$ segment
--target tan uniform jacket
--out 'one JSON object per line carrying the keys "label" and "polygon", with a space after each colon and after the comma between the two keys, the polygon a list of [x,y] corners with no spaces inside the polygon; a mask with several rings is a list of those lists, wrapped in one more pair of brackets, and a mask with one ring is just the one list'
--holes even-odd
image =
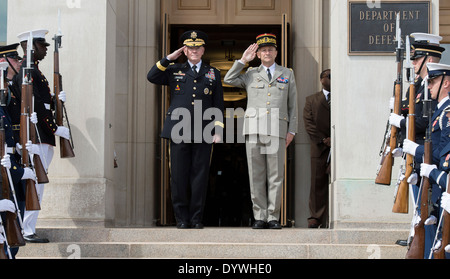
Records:
{"label": "tan uniform jacket", "polygon": [[[277,65],[271,82],[268,80],[268,76],[263,66],[256,68],[251,68],[245,73],[241,73],[246,66],[237,60],[224,78],[224,82],[233,86],[246,89],[248,96],[248,100],[247,109],[245,115],[243,135],[257,134],[261,134],[285,138],[288,132],[297,133],[298,125],[297,91],[293,70]],[[271,125],[271,115],[278,113],[278,117],[277,121],[278,127]]]}

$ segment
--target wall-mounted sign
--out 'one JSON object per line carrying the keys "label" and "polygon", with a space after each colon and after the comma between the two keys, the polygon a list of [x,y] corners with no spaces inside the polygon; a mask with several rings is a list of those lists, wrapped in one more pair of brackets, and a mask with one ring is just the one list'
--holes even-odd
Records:
{"label": "wall-mounted sign", "polygon": [[348,55],[389,55],[395,53],[396,45],[396,30],[397,16],[399,13],[401,34],[402,40],[405,40],[405,36],[415,32],[431,33],[431,0],[425,1],[418,1],[414,0],[410,1],[377,1],[378,5],[370,5],[371,1],[357,1],[349,0],[348,29]]}

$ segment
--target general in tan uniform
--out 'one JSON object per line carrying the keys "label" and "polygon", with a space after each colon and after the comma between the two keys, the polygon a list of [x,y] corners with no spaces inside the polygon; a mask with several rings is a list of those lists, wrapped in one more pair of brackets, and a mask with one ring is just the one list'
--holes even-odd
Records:
{"label": "general in tan uniform", "polygon": [[[297,105],[297,92],[294,74],[292,70],[275,64],[277,53],[276,36],[272,34],[263,34],[257,37],[257,43],[251,45],[244,53],[241,59],[235,62],[233,66],[224,78],[225,83],[247,90],[248,100],[244,123],[244,134],[246,138],[246,144],[251,193],[255,221],[253,225],[254,229],[270,228],[275,229],[282,229],[279,222],[281,205],[281,194],[284,177],[284,167],[286,148],[292,141],[297,131],[298,112]],[[257,55],[262,64],[257,68],[251,68],[245,73],[241,73],[247,63],[253,60]]]}

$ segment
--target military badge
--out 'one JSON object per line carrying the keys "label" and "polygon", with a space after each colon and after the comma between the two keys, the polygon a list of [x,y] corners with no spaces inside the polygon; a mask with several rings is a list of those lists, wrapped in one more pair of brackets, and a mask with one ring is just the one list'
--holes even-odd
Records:
{"label": "military badge", "polygon": [[204,94],[207,95],[208,95],[210,91],[209,88],[205,88],[204,90]]}
{"label": "military badge", "polygon": [[278,83],[281,83],[285,84],[289,83],[289,79],[287,78],[281,77],[280,76],[277,80]]}
{"label": "military badge", "polygon": [[447,168],[449,166],[450,154],[448,154],[443,165],[443,167]]}
{"label": "military badge", "polygon": [[435,127],[438,122],[439,122],[439,118],[441,117],[437,117],[437,119],[433,122],[432,127],[432,132],[436,131],[435,130]]}
{"label": "military badge", "polygon": [[216,80],[214,69],[211,68],[210,71],[204,76],[207,78],[214,81]]}
{"label": "military badge", "polygon": [[175,91],[180,91],[181,89],[179,85],[177,85],[175,89]]}
{"label": "military badge", "polygon": [[416,98],[416,103],[419,103],[420,101],[421,95],[422,97],[422,93],[419,93]]}

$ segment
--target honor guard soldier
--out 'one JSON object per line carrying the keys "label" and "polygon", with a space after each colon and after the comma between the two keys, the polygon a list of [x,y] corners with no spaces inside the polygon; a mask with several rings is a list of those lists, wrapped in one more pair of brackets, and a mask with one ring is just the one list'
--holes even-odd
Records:
{"label": "honor guard soldier", "polygon": [[[39,68],[40,61],[44,59],[47,54],[47,49],[50,44],[46,41],[45,37],[49,30],[43,29],[24,32],[18,35],[19,40],[24,53],[24,58],[21,69],[19,73],[14,80],[15,87],[16,92],[21,92],[21,88],[23,79],[23,71],[27,64],[27,60],[31,58],[27,56],[27,41],[31,33],[33,49],[31,65],[33,69],[31,71],[33,86],[34,109],[35,117],[32,116],[32,122],[37,125],[39,153],[43,166],[47,171],[53,158],[55,142],[55,136],[59,136],[68,139],[70,138],[70,133],[68,128],[56,125],[53,115],[54,111],[54,100],[48,82],[46,78]],[[25,238],[28,242],[43,243],[47,243],[48,239],[39,238],[35,233],[35,229],[39,212],[38,210],[25,212],[24,222]],[[44,183],[36,184],[36,188],[41,204],[44,190]],[[18,125],[21,123],[14,123],[13,124]]]}
{"label": "honor guard soldier", "polygon": [[[433,114],[431,121],[431,127],[427,128],[431,130],[432,154],[433,165],[438,165],[442,156],[442,152],[450,142],[450,131],[449,120],[446,111],[450,109],[450,101],[448,92],[450,92],[450,65],[434,63],[428,63],[428,88],[432,99],[436,100],[438,104]],[[438,204],[442,194],[442,187],[435,183],[432,183],[431,200],[432,210],[430,210],[430,216],[425,222],[425,253],[424,257],[428,258],[437,229],[436,225],[440,209]],[[421,166],[420,174],[429,178],[432,167],[427,164],[423,164],[424,146],[405,139],[403,143],[403,150],[407,153],[415,156],[415,162]],[[425,100],[428,97],[424,96]],[[438,180],[432,182],[437,182]],[[420,204],[420,196],[419,201]]]}
{"label": "honor guard soldier", "polygon": [[[246,138],[246,145],[250,184],[251,197],[253,205],[253,214],[255,221],[252,227],[256,229],[281,229],[280,219],[282,186],[284,179],[284,168],[286,149],[292,141],[297,131],[298,122],[297,95],[295,78],[292,70],[276,64],[275,60],[278,54],[276,36],[272,34],[262,34],[256,37],[256,42],[248,47],[240,60],[236,61],[225,77],[224,82],[235,87],[246,89],[248,98],[247,108],[244,119],[244,134]],[[262,64],[256,68],[250,68],[245,74],[241,73],[248,62],[253,61],[257,55]]]}
{"label": "honor guard soldier", "polygon": [[[414,67],[414,71],[416,75],[415,80],[415,92],[416,96],[415,101],[415,144],[424,145],[425,135],[428,125],[428,119],[423,117],[423,104],[425,84],[425,80],[428,76],[428,72],[427,63],[439,63],[445,49],[439,45],[442,37],[437,35],[425,33],[413,33],[409,36],[414,39],[411,46],[411,50],[405,50],[412,51],[411,60]],[[389,119],[390,124],[400,128],[401,142],[407,137],[406,124],[406,118],[409,113],[409,87],[405,98],[402,102],[401,115],[392,113]],[[417,199],[421,177],[417,175],[420,173],[420,164],[414,164],[414,173],[408,179],[408,183],[412,184],[412,192],[415,201]],[[402,156],[402,149],[398,148],[393,151],[394,158]],[[431,105],[433,112],[437,105],[437,100],[431,100]],[[406,246],[408,241],[400,241],[399,244]],[[391,109],[393,109],[393,97],[391,100]]]}
{"label": "honor guard soldier", "polygon": [[[224,127],[223,120],[224,100],[220,72],[215,68],[208,65],[202,60],[207,42],[207,36],[203,31],[193,30],[184,33],[181,37],[184,46],[159,61],[149,72],[147,78],[151,83],[170,86],[170,106],[168,110],[161,136],[170,140],[170,161],[172,202],[178,229],[194,228],[202,229],[203,212],[207,191],[212,144],[220,142]],[[214,119],[204,120],[204,114],[206,110],[215,112]],[[188,62],[176,64],[173,63],[184,53],[187,57]],[[210,133],[203,132],[212,125],[214,127]]]}
{"label": "honor guard soldier", "polygon": [[[18,141],[15,137],[12,124],[12,119],[7,109],[7,102],[10,100],[9,95],[9,90],[4,91],[5,96],[0,96],[0,122],[4,130],[6,149],[6,154],[0,154],[2,166],[10,170],[11,178],[14,188],[15,199],[12,195],[10,199],[14,201],[17,200],[17,208],[20,213],[20,218],[24,218],[25,204],[25,185],[24,181],[28,179],[34,179],[35,175],[32,169],[28,168],[23,168],[20,163],[20,156],[15,148]],[[11,63],[4,62],[0,62],[0,69],[8,69],[4,72],[4,76],[10,76],[15,74],[8,65],[16,63],[12,60]],[[37,152],[37,146],[30,142],[26,147],[30,154]],[[15,258],[19,248],[11,248],[10,250],[12,258]],[[8,79],[5,79],[4,89],[5,87],[7,90]],[[16,209],[15,204],[13,209]]]}
{"label": "honor guard soldier", "polygon": [[[427,119],[423,118],[423,103],[424,83],[424,79],[428,76],[427,63],[439,63],[445,48],[438,45],[442,39],[442,37],[433,34],[419,33],[413,33],[410,35],[414,40],[411,47],[413,52],[411,59],[416,74],[415,81],[415,92],[416,96],[415,103],[415,121],[416,143],[420,144],[424,143],[426,127],[429,125]],[[390,120],[390,124],[400,128],[403,139],[406,138],[406,117],[409,112],[409,87],[402,103],[401,116],[391,114]],[[432,104],[433,109],[438,103],[433,99]],[[393,97],[391,100],[391,109],[393,105]]]}
{"label": "honor guard soldier", "polygon": [[[432,34],[422,33],[413,33],[410,35],[414,40],[411,47],[413,52],[410,58],[414,67],[414,71],[416,75],[415,80],[415,92],[416,96],[415,101],[415,134],[416,132],[415,142],[420,145],[423,145],[425,138],[425,134],[428,124],[428,120],[423,117],[424,82],[428,75],[427,63],[439,63],[445,48],[441,47],[439,44],[443,37]],[[389,124],[401,129],[402,142],[407,137],[406,124],[406,118],[409,112],[409,87],[405,98],[402,102],[401,116],[393,113],[392,113],[389,119]],[[415,165],[415,174],[410,177],[409,182],[415,185],[420,184],[420,180],[417,176],[420,170],[418,165]],[[402,155],[402,149],[397,149],[392,152],[396,158]],[[437,100],[432,100],[431,105],[434,111],[437,104]],[[417,193],[418,187],[413,187],[414,192]],[[391,107],[393,110],[393,97],[391,100]]]}

